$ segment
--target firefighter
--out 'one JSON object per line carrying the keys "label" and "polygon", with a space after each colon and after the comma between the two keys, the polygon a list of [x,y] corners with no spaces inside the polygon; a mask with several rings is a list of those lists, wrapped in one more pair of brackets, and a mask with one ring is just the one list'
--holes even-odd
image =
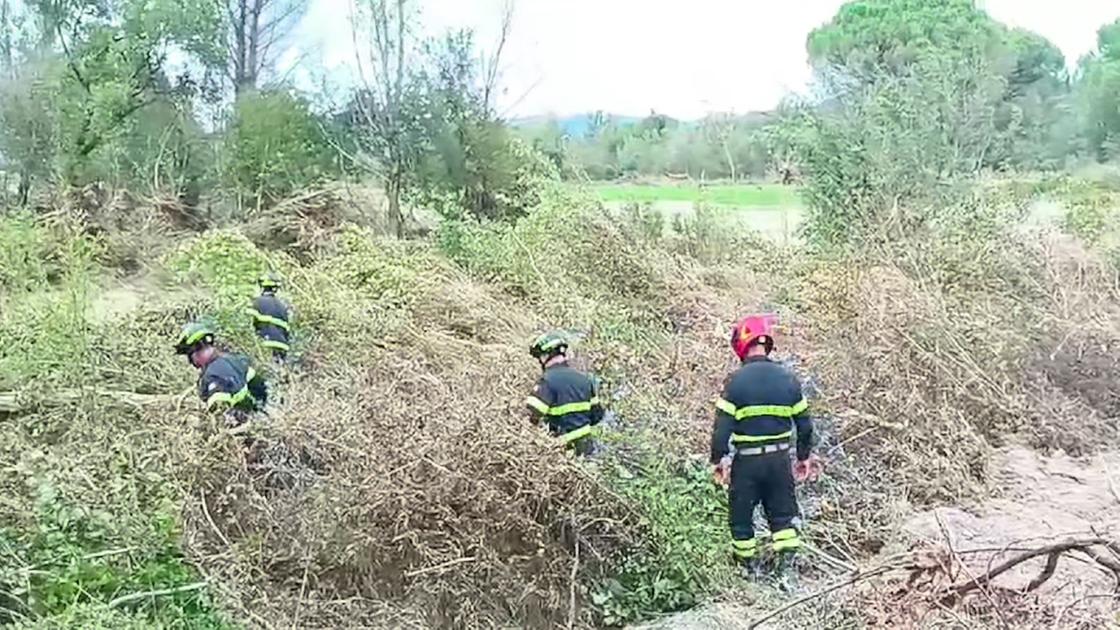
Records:
{"label": "firefighter", "polygon": [[290,336],[290,310],[288,304],[275,295],[281,286],[280,275],[270,271],[257,279],[262,293],[253,300],[252,304],[247,313],[252,316],[254,327],[264,346],[269,347],[278,361],[283,361],[290,350],[289,340]]}
{"label": "firefighter", "polygon": [[[743,318],[731,329],[731,348],[743,363],[729,378],[718,402],[711,443],[711,462],[715,467],[716,479],[729,487],[730,526],[732,537],[732,555],[746,577],[759,577],[759,544],[753,525],[754,508],[761,503],[770,526],[770,548],[777,556],[778,577],[782,586],[790,587],[792,558],[800,546],[799,511],[795,494],[795,481],[804,481],[818,463],[811,455],[813,430],[800,382],[794,374],[769,358],[774,346],[771,316],[752,315]],[[791,467],[789,452],[794,429],[796,433],[796,463]]]}
{"label": "firefighter", "polygon": [[530,345],[530,354],[540,362],[543,374],[526,402],[534,423],[545,420],[552,435],[557,436],[560,442],[581,455],[591,455],[597,450],[593,427],[600,423],[604,414],[595,383],[590,377],[569,366],[567,356],[568,343],[563,333],[553,331],[541,335]]}
{"label": "firefighter", "polygon": [[186,355],[191,365],[200,370],[198,385],[199,395],[207,408],[230,412],[228,418],[232,424],[241,424],[250,412],[263,410],[268,400],[267,386],[263,378],[256,371],[246,356],[222,352],[214,344],[215,332],[207,323],[193,322],[184,326],[175,346],[176,353]]}

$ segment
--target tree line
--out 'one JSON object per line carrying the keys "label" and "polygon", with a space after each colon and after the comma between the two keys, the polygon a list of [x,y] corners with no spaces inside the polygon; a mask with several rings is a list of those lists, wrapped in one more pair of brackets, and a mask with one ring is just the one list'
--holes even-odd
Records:
{"label": "tree line", "polygon": [[5,205],[25,205],[33,191],[57,191],[96,184],[164,198],[172,196],[191,206],[216,198],[245,208],[270,204],[303,188],[345,177],[371,177],[386,188],[393,225],[403,229],[403,205],[429,204],[457,214],[491,218],[522,214],[534,200],[522,190],[533,169],[549,169],[498,117],[494,103],[502,52],[512,24],[512,4],[503,12],[499,40],[481,47],[470,29],[425,36],[417,0],[356,0],[352,10],[357,84],[341,96],[301,93],[279,79],[276,62],[293,44],[293,32],[307,6],[304,0],[0,0],[0,154]]}
{"label": "tree line", "polygon": [[643,175],[716,179],[788,177],[796,171],[817,176],[807,193],[836,204],[870,200],[889,178],[895,197],[980,170],[1057,169],[1074,160],[1111,160],[1120,152],[1120,20],[1100,28],[1095,49],[1071,69],[1056,46],[1034,33],[1001,25],[968,0],[853,0],[807,38],[814,76],[809,96],[789,99],[774,111],[747,115],[713,114],[699,121],[679,121],[655,113],[631,124],[601,113],[590,116],[586,133],[567,133],[556,120],[513,127],[497,110],[503,54],[513,21],[512,4],[502,15],[497,41],[480,42],[470,29],[425,36],[418,0],[354,0],[352,20],[357,83],[342,95],[300,93],[284,83],[277,66],[307,5],[300,0],[0,0],[0,190],[7,205],[27,204],[34,193],[100,185],[180,201],[188,206],[233,200],[237,208],[265,206],[307,187],[342,178],[372,178],[388,192],[390,220],[402,230],[407,207],[422,205],[456,218],[500,219],[521,216],[537,202],[533,182],[550,178],[611,179]]}
{"label": "tree line", "polygon": [[[774,111],[743,115],[713,114],[696,121],[679,121],[656,113],[632,123],[599,112],[589,115],[586,132],[566,133],[559,119],[547,119],[527,126],[521,132],[568,174],[600,180],[645,176],[686,176],[696,179],[751,179],[788,176],[800,160],[790,119],[839,110],[856,91],[893,90],[925,90],[930,99],[910,102],[914,109],[897,109],[890,114],[915,121],[940,117],[942,126],[970,135],[956,140],[970,144],[969,156],[978,160],[974,166],[998,171],[1058,169],[1075,160],[1112,160],[1120,154],[1120,20],[1100,27],[1095,49],[1071,68],[1056,46],[1035,32],[1003,26],[977,7],[972,0],[856,0],[843,5],[831,21],[810,33],[806,42],[814,77],[808,96],[790,98]],[[963,100],[951,101],[942,96],[948,92]]]}

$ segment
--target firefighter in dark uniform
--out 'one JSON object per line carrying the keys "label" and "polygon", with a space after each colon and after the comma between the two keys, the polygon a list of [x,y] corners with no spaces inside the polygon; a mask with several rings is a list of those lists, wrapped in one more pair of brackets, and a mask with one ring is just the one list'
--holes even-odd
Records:
{"label": "firefighter in dark uniform", "polygon": [[[732,536],[732,555],[748,578],[759,575],[759,545],[753,525],[754,508],[761,503],[770,526],[772,552],[776,553],[779,577],[789,581],[793,554],[800,548],[799,511],[795,494],[795,480],[804,481],[816,461],[811,455],[812,424],[799,380],[792,372],[769,358],[774,342],[771,333],[772,316],[746,316],[732,328],[731,347],[743,364],[727,381],[723,394],[717,403],[710,455],[717,479],[729,486],[730,527]],[[788,450],[796,428],[796,463],[791,467]]]}
{"label": "firefighter in dark uniform", "polygon": [[550,432],[563,444],[581,455],[592,455],[596,449],[593,427],[599,424],[605,414],[597,393],[595,383],[590,377],[569,366],[566,355],[568,343],[563,333],[553,331],[540,336],[530,345],[530,354],[540,362],[543,372],[541,378],[526,402],[534,422],[546,421]]}
{"label": "firefighter in dark uniform", "polygon": [[290,310],[288,304],[275,295],[281,285],[280,276],[270,271],[259,278],[258,283],[261,288],[261,295],[255,298],[248,313],[253,319],[253,325],[264,346],[271,349],[275,358],[282,362],[290,350]]}
{"label": "firefighter in dark uniform", "polygon": [[215,333],[213,329],[205,323],[193,322],[183,328],[175,346],[176,353],[186,355],[190,363],[200,370],[198,392],[207,409],[231,412],[228,416],[232,424],[241,424],[250,412],[261,410],[265,407],[268,397],[267,386],[264,380],[251,365],[249,359],[242,355],[223,353],[214,344]]}

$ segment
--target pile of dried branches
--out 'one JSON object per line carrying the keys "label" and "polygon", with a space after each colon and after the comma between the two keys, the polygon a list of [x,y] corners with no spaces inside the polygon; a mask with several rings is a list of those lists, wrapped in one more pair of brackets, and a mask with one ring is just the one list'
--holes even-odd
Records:
{"label": "pile of dried branches", "polygon": [[274,248],[286,248],[298,252],[309,252],[330,241],[343,224],[350,224],[385,229],[385,198],[379,189],[338,184],[327,187],[299,191],[275,204],[252,210],[243,228],[245,234],[256,243]]}
{"label": "pile of dried branches", "polygon": [[[895,514],[916,507],[967,503],[985,498],[993,491],[989,459],[994,447],[1022,441],[1041,451],[1061,449],[1074,454],[1093,453],[1114,443],[1120,431],[1108,401],[1120,400],[1120,381],[1102,377],[1120,371],[1120,355],[1106,350],[1120,345],[1120,294],[1107,262],[1083,253],[1075,259],[1054,235],[1016,235],[991,243],[914,244],[904,252],[870,252],[806,264],[794,286],[808,316],[803,328],[809,363],[824,386],[818,407],[827,416],[824,449],[833,461],[830,480],[821,487],[820,510],[809,513],[826,548],[850,560],[878,550],[897,536]],[[1103,375],[1091,384],[1070,374],[1084,373],[1090,360],[1092,373]]]}
{"label": "pile of dried branches", "polygon": [[[1109,622],[1108,613],[1120,599],[1120,544],[1115,537],[1103,534],[1087,533],[1048,541],[1017,541],[998,549],[955,550],[951,547],[927,548],[893,556],[879,564],[856,571],[751,621],[749,628],[758,627],[797,607],[844,588],[859,585],[854,601],[849,601],[871,625],[881,627],[926,627],[935,620],[948,619],[963,623],[965,618],[1003,628],[1081,628],[1100,627]],[[1059,562],[1084,562],[1091,571],[1099,571],[1110,577],[1111,588],[1093,592],[1083,592],[1087,582],[1050,584]],[[1043,558],[1045,563],[1030,582],[1019,589],[999,584],[1000,577],[1032,561]],[[1052,592],[1071,592],[1061,604],[1054,598],[1039,598],[1035,592],[1048,589]],[[1097,600],[1106,602],[1104,607],[1092,605]]]}

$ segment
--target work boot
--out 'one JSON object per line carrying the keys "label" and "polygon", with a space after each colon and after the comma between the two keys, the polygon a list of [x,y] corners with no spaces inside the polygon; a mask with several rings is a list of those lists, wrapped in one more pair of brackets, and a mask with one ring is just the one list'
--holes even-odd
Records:
{"label": "work boot", "polygon": [[775,587],[784,592],[789,593],[797,590],[799,586],[799,579],[794,552],[779,552],[775,564],[775,569],[772,577],[772,581]]}
{"label": "work boot", "polygon": [[761,566],[757,558],[740,558],[736,557],[734,559],[739,568],[740,575],[743,579],[753,581],[759,581],[763,574]]}

